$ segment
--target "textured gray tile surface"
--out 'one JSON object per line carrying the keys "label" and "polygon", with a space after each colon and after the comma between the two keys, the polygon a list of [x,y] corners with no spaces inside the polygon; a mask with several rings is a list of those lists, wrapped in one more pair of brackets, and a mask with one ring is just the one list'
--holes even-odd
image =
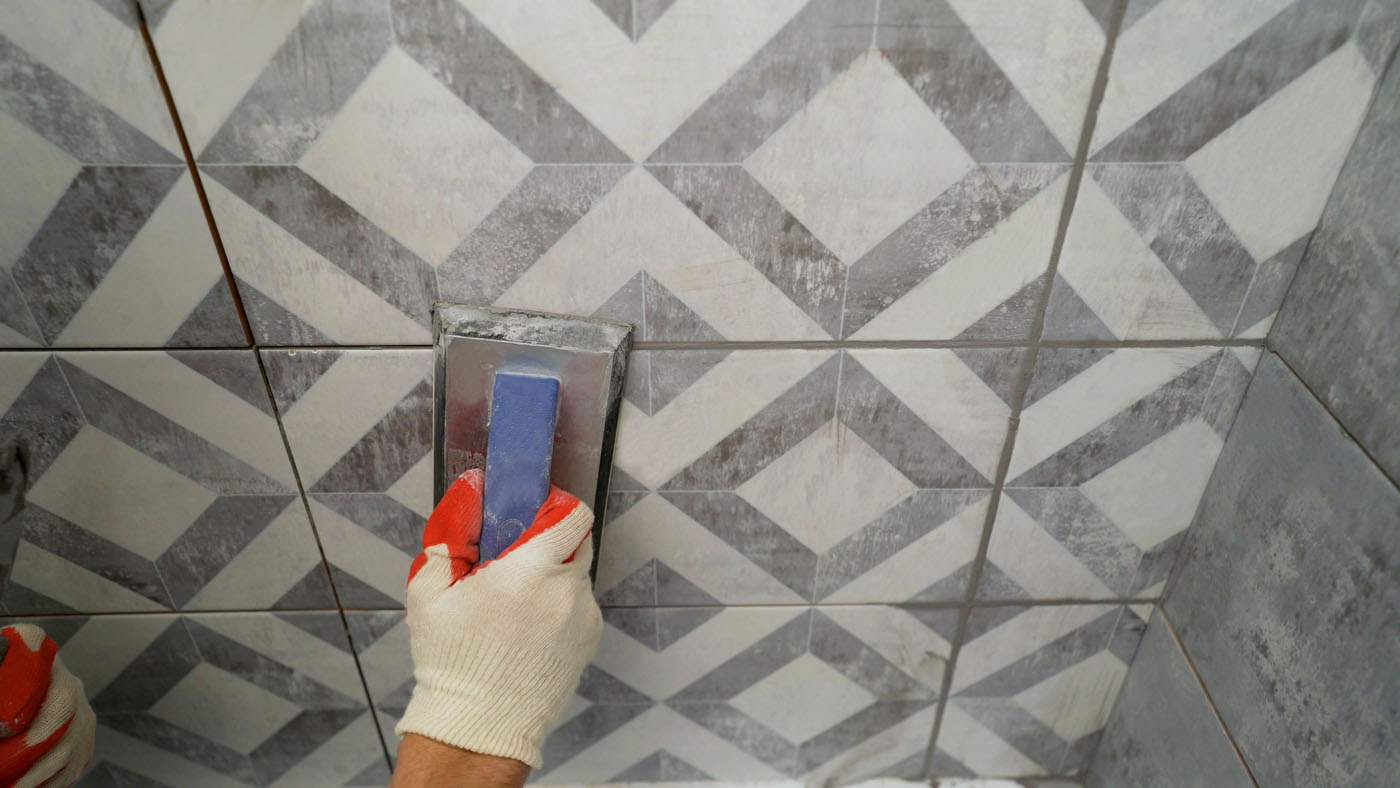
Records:
{"label": "textured gray tile surface", "polygon": [[1400,477],[1400,366],[1394,349],[1400,341],[1400,230],[1393,208],[1400,203],[1400,143],[1394,130],[1400,122],[1400,71],[1392,67],[1378,93],[1331,198],[1324,218],[1308,249],[1308,256],[1294,281],[1271,339],[1282,355],[1394,479]]}
{"label": "textured gray tile surface", "polygon": [[1086,771],[1086,783],[1093,788],[1250,788],[1253,784],[1208,703],[1181,650],[1159,614],[1154,614],[1137,655],[1130,667],[1114,710],[1105,726],[1103,738]]}
{"label": "textured gray tile surface", "polygon": [[251,609],[331,607],[334,600],[252,352],[248,351],[149,351],[14,352],[1,354],[0,434],[27,444],[30,452],[28,506],[12,524],[23,533],[4,595],[3,605],[13,614],[156,611],[163,609]]}
{"label": "textured gray tile surface", "polygon": [[386,784],[389,773],[339,612],[322,612],[131,616],[80,616],[32,620],[60,644],[59,656],[82,681],[98,719],[96,749],[83,785],[199,785],[264,786],[276,784],[368,786]]}
{"label": "textured gray tile surface", "polygon": [[1270,355],[1261,365],[1209,488],[1167,597],[1166,610],[1224,720],[1262,785],[1383,784],[1400,771],[1397,720],[1400,689],[1394,669],[1400,637],[1400,597],[1392,580],[1400,546],[1400,491],[1373,465],[1275,356]]}

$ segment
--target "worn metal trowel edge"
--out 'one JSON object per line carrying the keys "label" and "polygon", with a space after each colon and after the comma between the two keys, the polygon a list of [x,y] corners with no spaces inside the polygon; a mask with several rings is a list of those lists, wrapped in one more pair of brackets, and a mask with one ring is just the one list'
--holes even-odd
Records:
{"label": "worn metal trowel edge", "polygon": [[633,327],[629,324],[543,312],[515,310],[437,302],[433,306],[434,345],[433,448],[434,505],[440,500],[446,489],[446,462],[445,437],[447,340],[453,336],[551,347],[609,355],[608,407],[603,428],[596,490],[590,505],[596,517],[593,533],[594,553],[590,576],[596,578],[601,526],[605,518],[605,509],[625,372],[632,342]]}

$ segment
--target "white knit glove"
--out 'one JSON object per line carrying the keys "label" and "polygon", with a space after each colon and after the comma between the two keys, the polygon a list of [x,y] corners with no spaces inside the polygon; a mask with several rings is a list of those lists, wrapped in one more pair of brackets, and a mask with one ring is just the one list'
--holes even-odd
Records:
{"label": "white knit glove", "polygon": [[483,473],[468,470],[451,486],[429,518],[423,538],[424,550],[411,565],[407,593],[407,614],[416,685],[405,713],[395,729],[400,736],[412,732],[467,751],[520,760],[535,768],[541,764],[540,744],[576,688],[581,672],[595,653],[602,629],[601,615],[590,586],[592,512],[573,496],[555,487],[523,536],[497,558],[478,564]]}
{"label": "white knit glove", "polygon": [[57,644],[35,625],[21,624],[0,628],[0,784],[14,788],[67,788],[77,781],[93,754],[96,722],[95,715],[84,694],[82,682],[68,671],[56,654]]}

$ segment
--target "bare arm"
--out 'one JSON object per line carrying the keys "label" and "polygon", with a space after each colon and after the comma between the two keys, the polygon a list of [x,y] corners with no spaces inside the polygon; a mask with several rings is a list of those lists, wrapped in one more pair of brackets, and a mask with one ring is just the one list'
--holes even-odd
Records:
{"label": "bare arm", "polygon": [[520,788],[524,783],[530,768],[521,761],[476,753],[456,748],[410,732],[404,736],[399,747],[391,788],[421,788],[428,785],[434,788]]}

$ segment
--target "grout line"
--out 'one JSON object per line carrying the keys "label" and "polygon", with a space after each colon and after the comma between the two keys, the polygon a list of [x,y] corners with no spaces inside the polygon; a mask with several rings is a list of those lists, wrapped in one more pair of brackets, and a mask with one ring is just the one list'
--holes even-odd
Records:
{"label": "grout line", "polygon": [[1236,756],[1255,788],[1259,788],[1259,783],[1233,735],[1230,731],[1213,698],[1198,672],[1194,661],[1181,641],[1162,604],[1158,602],[1156,609],[1160,615],[1168,633],[1177,649],[1178,649],[1204,697],[1210,709]]}
{"label": "grout line", "polygon": [[186,165],[190,174],[218,257],[248,346],[256,346],[249,319],[220,234],[191,148],[145,18],[144,12],[137,2],[138,26],[179,141]]}
{"label": "grout line", "polygon": [[881,0],[875,0],[874,7],[874,16],[872,26],[870,49],[878,49],[878,38],[879,22],[881,6]]}
{"label": "grout line", "polygon": [[[676,341],[634,342],[633,350],[662,351],[740,350],[769,350],[800,349],[821,350],[854,349],[951,349],[1012,348],[1094,348],[1117,349],[1144,348],[1250,347],[1267,349],[1266,339],[1205,339],[1105,340],[1045,340],[1037,342],[1027,338],[999,340],[848,340]],[[254,341],[246,346],[80,346],[1,348],[3,353],[115,352],[244,351],[248,350],[293,351],[432,350],[432,344],[378,344],[288,345],[265,344]]]}
{"label": "grout line", "polygon": [[1032,349],[1026,355],[1010,404],[1011,410],[977,551],[973,560],[948,659],[944,668],[937,710],[921,772],[925,778],[930,778],[938,739],[948,703],[958,659],[967,634],[969,621],[987,557],[992,532],[1008,473],[1026,397],[1034,374],[1039,348],[1051,344],[1041,342],[1052,289],[1087,160],[1099,108],[1105,95],[1111,62],[1126,10],[1127,0],[1117,0],[1111,11],[1104,48],[1096,72],[1069,176],[1060,216],[1045,275],[1045,283],[1038,302],[1029,343]]}

